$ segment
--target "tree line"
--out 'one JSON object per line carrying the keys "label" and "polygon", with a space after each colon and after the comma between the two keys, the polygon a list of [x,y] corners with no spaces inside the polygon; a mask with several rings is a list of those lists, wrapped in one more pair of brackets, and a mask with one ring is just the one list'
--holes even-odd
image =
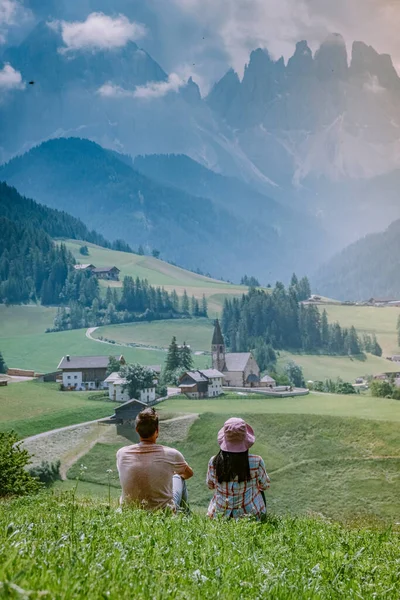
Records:
{"label": "tree line", "polygon": [[175,318],[208,317],[207,301],[204,294],[201,303],[194,296],[190,300],[185,289],[183,296],[179,298],[175,290],[168,292],[163,288],[151,286],[147,280],[128,276],[124,276],[121,293],[115,288],[108,287],[105,296],[101,295],[98,280],[92,273],[73,269],[68,276],[64,287],[60,296],[63,306],[59,307],[54,320],[52,331],[56,331],[139,321],[149,321]]}
{"label": "tree line", "polygon": [[315,304],[301,303],[300,299],[305,295],[309,296],[306,279],[298,281],[295,275],[288,289],[279,281],[270,293],[252,288],[240,298],[225,299],[222,316],[222,328],[227,344],[233,353],[254,350],[257,361],[261,356],[261,368],[267,368],[269,364],[274,364],[274,351],[283,349],[311,353],[323,353],[335,355],[360,355],[364,350],[381,356],[382,351],[375,336],[365,336],[361,339],[354,326],[343,328],[337,322],[329,323],[326,311],[320,312]]}

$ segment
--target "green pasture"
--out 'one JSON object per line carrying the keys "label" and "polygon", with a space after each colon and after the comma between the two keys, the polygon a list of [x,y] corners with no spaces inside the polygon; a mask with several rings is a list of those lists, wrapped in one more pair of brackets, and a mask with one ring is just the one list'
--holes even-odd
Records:
{"label": "green pasture", "polygon": [[278,366],[283,367],[287,362],[292,360],[303,368],[305,379],[314,381],[318,380],[335,379],[339,377],[345,381],[354,382],[357,377],[370,376],[385,372],[396,372],[400,369],[396,364],[381,357],[377,357],[369,354],[362,358],[346,356],[314,355],[300,354],[281,351],[278,361]]}
{"label": "green pasture", "polygon": [[244,414],[284,414],[333,416],[342,417],[355,417],[360,419],[385,420],[400,423],[400,401],[383,398],[375,398],[368,395],[348,395],[317,393],[311,393],[306,396],[286,398],[263,397],[255,394],[236,397],[225,397],[196,400],[192,400],[185,397],[172,398],[162,403],[159,407],[160,411],[174,414],[197,413],[201,414],[208,412],[233,416],[240,416]]}
{"label": "green pasture", "polygon": [[60,392],[57,383],[40,383],[36,381],[28,381],[21,383],[14,383],[4,387],[0,387],[0,430],[7,430],[14,429],[22,438],[50,430],[109,416],[114,413],[114,404],[104,400],[105,393],[81,392]]}
{"label": "green pasture", "polygon": [[[326,516],[340,520],[353,518],[357,515],[392,520],[400,514],[400,451],[398,441],[398,423],[347,418],[311,415],[245,414],[246,406],[240,413],[254,428],[257,438],[253,451],[263,456],[272,482],[271,488],[267,493],[269,508],[276,514],[306,514],[312,512],[321,512]],[[192,504],[206,508],[210,498],[210,493],[205,484],[208,459],[218,451],[217,434],[227,415],[212,413],[203,413],[199,419],[193,424],[185,441],[172,444],[181,451],[196,473],[188,483]],[[118,488],[119,484],[115,466],[115,455],[121,444],[97,444],[68,471],[68,477],[73,479],[79,476],[81,462],[87,468],[82,475],[85,482],[107,485],[109,476],[106,469],[112,469],[112,486]],[[162,421],[160,426],[161,438],[163,425]]]}
{"label": "green pasture", "polygon": [[[209,301],[209,310],[211,316],[221,311],[224,299],[228,295],[240,295],[245,292],[247,288],[212,279],[169,264],[161,260],[148,256],[144,256],[111,250],[87,243],[74,240],[66,240],[66,245],[79,263],[92,263],[96,266],[116,266],[121,270],[120,279],[128,275],[136,278],[147,279],[151,285],[164,287],[170,291],[174,288],[181,296],[185,288],[189,295],[201,298],[204,292]],[[87,245],[89,250],[89,256],[82,256],[78,250],[83,244]],[[102,282],[102,285],[121,286],[121,282]]]}
{"label": "green pasture", "polygon": [[353,598],[398,600],[400,593],[400,584],[398,559],[400,548],[398,531],[372,529],[362,525],[352,528],[314,518],[271,517],[263,524],[244,519],[240,521],[211,521],[200,515],[172,517],[162,512],[150,514],[139,510],[116,510],[116,501],[86,499],[78,502],[72,494],[53,495],[45,493],[37,497],[9,500],[3,503],[0,517],[0,597],[13,599],[50,597],[60,600],[102,600],[106,598],[134,598],[138,600],[213,600],[217,598],[233,600],[271,598],[276,600],[305,599],[331,600]]}
{"label": "green pasture", "polygon": [[326,309],[328,316],[330,322],[338,321],[342,327],[349,327],[353,324],[359,333],[375,333],[379,342],[382,347],[384,357],[391,356],[400,352],[397,340],[397,335],[396,326],[398,317],[400,314],[400,307],[380,307],[358,306],[336,305],[328,305],[324,307],[320,306],[320,310]]}
{"label": "green pasture", "polygon": [[120,343],[134,343],[147,345],[162,348],[168,348],[173,336],[176,336],[178,343],[182,344],[185,340],[191,347],[193,351],[210,351],[213,331],[213,325],[212,320],[202,318],[198,319],[193,319],[154,321],[150,323],[138,323],[107,326],[98,328],[92,335],[97,338],[101,337],[114,340]]}

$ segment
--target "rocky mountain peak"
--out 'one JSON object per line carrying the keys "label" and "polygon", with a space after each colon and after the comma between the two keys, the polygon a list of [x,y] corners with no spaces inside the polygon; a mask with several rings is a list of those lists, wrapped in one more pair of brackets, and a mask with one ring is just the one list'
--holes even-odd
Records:
{"label": "rocky mountain peak", "polygon": [[383,88],[392,89],[400,89],[400,79],[394,67],[390,56],[386,54],[380,54],[371,46],[359,41],[354,41],[352,48],[352,56],[350,70],[352,77],[359,78],[366,80],[372,77],[376,79]]}
{"label": "rocky mountain peak", "polygon": [[304,40],[297,43],[295,51],[293,55],[289,60],[287,66],[287,71],[288,75],[304,76],[308,75],[313,72],[314,65],[313,60],[312,52],[308,45],[307,41]]}
{"label": "rocky mountain peak", "polygon": [[314,58],[317,75],[319,79],[343,79],[347,77],[348,73],[348,66],[346,45],[344,39],[340,34],[335,33],[328,36],[317,51]]}
{"label": "rocky mountain peak", "polygon": [[201,102],[201,96],[199,87],[193,80],[191,75],[183,89],[182,87],[181,93],[187,102],[195,104]]}
{"label": "rocky mountain peak", "polygon": [[211,108],[221,115],[225,115],[229,106],[234,98],[236,97],[240,90],[241,85],[238,74],[231,68],[212,88],[207,98],[207,102]]}

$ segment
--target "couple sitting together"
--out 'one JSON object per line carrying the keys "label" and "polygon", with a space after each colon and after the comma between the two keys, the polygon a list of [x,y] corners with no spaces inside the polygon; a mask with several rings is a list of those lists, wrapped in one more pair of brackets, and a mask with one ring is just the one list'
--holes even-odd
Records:
{"label": "couple sitting together", "polygon": [[[186,480],[193,476],[193,471],[179,451],[156,443],[159,433],[158,415],[153,408],[145,408],[136,418],[136,430],[140,438],[140,442],[120,449],[117,453],[117,464],[122,490],[121,502],[150,510],[169,508],[174,512],[181,510],[188,510],[188,500]],[[262,457],[247,452],[256,440],[253,429],[240,418],[229,418],[218,434],[219,453],[208,461],[207,486],[215,492],[208,508],[208,516],[212,518],[219,515],[231,518],[237,518],[247,515],[253,516],[259,520],[266,511],[264,491],[269,487],[270,482]]]}

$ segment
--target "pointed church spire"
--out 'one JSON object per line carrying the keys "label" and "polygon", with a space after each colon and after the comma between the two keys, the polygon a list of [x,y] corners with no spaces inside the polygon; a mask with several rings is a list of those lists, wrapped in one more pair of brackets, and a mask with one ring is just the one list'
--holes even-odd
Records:
{"label": "pointed church spire", "polygon": [[224,345],[224,339],[223,337],[218,319],[217,318],[214,322],[214,331],[212,340],[212,344],[213,346],[220,345]]}

